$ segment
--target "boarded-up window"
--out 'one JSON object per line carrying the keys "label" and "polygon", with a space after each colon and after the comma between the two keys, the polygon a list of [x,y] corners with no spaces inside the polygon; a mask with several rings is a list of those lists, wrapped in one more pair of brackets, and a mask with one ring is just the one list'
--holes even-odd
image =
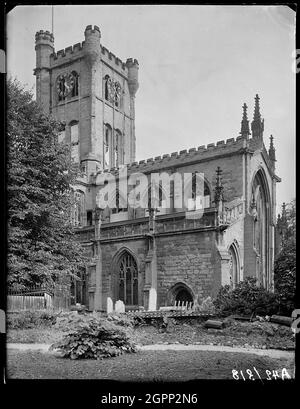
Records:
{"label": "boarded-up window", "polygon": [[103,147],[104,153],[104,167],[107,169],[111,167],[110,160],[111,151],[112,137],[112,129],[110,125],[108,124],[105,125],[104,136],[104,149]]}
{"label": "boarded-up window", "polygon": [[70,125],[71,141],[71,159],[76,163],[80,162],[79,161],[79,142],[78,127],[78,123],[73,123]]}

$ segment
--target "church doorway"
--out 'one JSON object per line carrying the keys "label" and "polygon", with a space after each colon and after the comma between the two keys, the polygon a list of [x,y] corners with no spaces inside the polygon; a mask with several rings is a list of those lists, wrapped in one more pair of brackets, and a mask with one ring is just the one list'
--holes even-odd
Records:
{"label": "church doorway", "polygon": [[136,261],[132,255],[128,252],[124,251],[120,257],[117,264],[118,285],[117,292],[117,299],[123,301],[126,306],[138,306],[138,270]]}

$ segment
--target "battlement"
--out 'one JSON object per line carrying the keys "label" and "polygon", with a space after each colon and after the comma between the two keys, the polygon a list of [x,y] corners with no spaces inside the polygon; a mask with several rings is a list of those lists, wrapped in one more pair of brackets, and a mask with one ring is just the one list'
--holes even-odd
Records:
{"label": "battlement", "polygon": [[134,66],[138,66],[139,64],[138,65],[138,61],[137,59],[129,58],[126,61],[126,65],[129,69],[130,68]]}
{"label": "battlement", "polygon": [[56,60],[54,61],[60,60],[64,58],[64,59],[76,57],[76,53],[77,54],[81,53],[85,42],[84,41],[81,43],[77,43],[72,46],[66,47],[66,48],[53,53],[50,56],[50,60]]}
{"label": "battlement", "polygon": [[[60,63],[64,63],[64,59],[65,60],[72,58],[76,58],[83,53],[85,44],[88,40],[91,35],[96,35],[100,43],[101,33],[99,27],[97,26],[88,25],[86,28],[84,33],[86,41],[82,41],[81,43],[77,43],[64,49],[54,52],[50,56],[50,60],[56,65]],[[129,58],[126,61],[126,63],[104,46],[100,44],[101,53],[103,60],[109,64],[113,65],[122,72],[123,70],[123,74],[127,75],[127,70],[131,68],[138,68],[138,63],[137,59]],[[36,33],[36,39],[40,40],[40,39],[44,38],[50,41],[54,42],[54,38],[52,34],[48,31],[44,31],[40,30],[42,31]]]}
{"label": "battlement", "polygon": [[110,61],[111,61],[117,66],[123,70],[126,70],[126,64],[118,57],[107,49],[106,47],[102,46],[101,47],[101,53]]}
{"label": "battlement", "polygon": [[95,34],[98,36],[101,36],[101,34],[100,30],[98,26],[94,25],[94,29],[92,25],[88,25],[85,30],[84,34],[86,35],[84,36],[87,36]]}
{"label": "battlement", "polygon": [[36,45],[40,44],[44,44],[48,42],[53,46],[54,44],[54,38],[53,34],[48,31],[49,30],[43,31],[45,30],[41,30],[37,32],[36,31],[35,38]]}
{"label": "battlement", "polygon": [[[83,49],[85,42],[84,40],[82,43],[77,43],[72,46],[67,47],[64,49],[58,51],[51,54],[50,58],[51,60],[56,62],[57,63],[59,61],[63,62],[62,59],[75,58],[77,57],[77,54],[81,54],[83,51]],[[108,60],[112,61],[118,68],[124,70],[122,71],[126,71],[126,65],[120,58],[116,56],[105,47],[101,45],[101,51],[102,55],[106,56]]]}
{"label": "battlement", "polygon": [[165,165],[168,166],[176,166],[177,163],[182,163],[182,159],[188,163],[190,159],[191,160],[200,160],[206,158],[214,157],[219,154],[224,154],[236,151],[244,147],[244,139],[239,137],[236,138],[230,138],[225,141],[223,140],[218,141],[215,143],[210,143],[206,145],[202,145],[197,148],[184,149],[178,152],[173,152],[170,154],[165,154],[151,158],[132,163],[128,165],[128,169],[141,168],[145,169],[149,167],[149,164],[153,169],[153,166],[158,165],[160,167]]}
{"label": "battlement", "polygon": [[[220,155],[224,155],[238,153],[241,149],[245,148],[245,138],[239,136],[236,138],[229,138],[226,140],[220,140],[215,143],[210,143],[206,145],[202,145],[197,148],[184,149],[178,152],[173,152],[170,154],[163,154],[163,155],[137,161],[127,165],[128,173],[139,172],[156,172],[163,168],[171,167],[175,167],[179,165],[187,165],[191,162],[205,160],[216,159]],[[118,174],[118,168],[112,168],[110,169],[106,169],[102,172],[109,172],[116,175]],[[268,160],[268,155],[264,147],[263,152]],[[252,139],[249,139],[250,150],[251,148],[251,143]],[[258,144],[254,140],[253,143]]]}

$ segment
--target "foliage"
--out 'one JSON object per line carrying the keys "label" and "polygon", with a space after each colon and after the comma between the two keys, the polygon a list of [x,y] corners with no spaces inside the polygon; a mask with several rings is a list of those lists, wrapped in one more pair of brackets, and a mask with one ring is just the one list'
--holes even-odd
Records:
{"label": "foliage", "polygon": [[248,277],[246,279],[238,284],[233,291],[228,285],[221,287],[214,302],[215,307],[220,314],[226,316],[233,314],[256,315],[268,315],[277,314],[279,306],[278,296],[275,294],[266,290],[261,286],[257,285],[256,278]]}
{"label": "foliage", "polygon": [[117,356],[125,352],[129,353],[137,351],[133,341],[132,343],[125,331],[110,322],[103,320],[101,321],[91,315],[86,321],[78,324],[78,328],[65,336],[62,340],[52,345],[50,349],[59,349],[62,353],[63,357],[74,359],[99,359]]}
{"label": "foliage", "polygon": [[211,298],[212,297],[208,297],[204,299],[200,305],[196,305],[196,308],[195,308],[197,312],[211,314],[215,314],[216,310],[215,306]]}
{"label": "foliage", "polygon": [[296,227],[296,209],[295,200],[288,205],[286,215],[286,230],[283,239],[282,248],[278,256],[275,261],[274,270],[274,276],[275,292],[278,294],[280,303],[280,313],[283,314],[290,315],[295,307],[296,281]]}
{"label": "foliage", "polygon": [[122,314],[113,313],[108,315],[107,320],[113,322],[114,324],[126,327],[131,327],[135,325],[136,323],[136,321],[135,316],[133,316]]}
{"label": "foliage", "polygon": [[71,163],[68,146],[58,143],[58,134],[61,129],[61,124],[57,122],[51,117],[44,114],[33,98],[32,94],[28,91],[16,80],[9,79],[7,85],[7,175],[8,219],[8,286],[22,288],[34,284],[52,284],[59,278],[76,274],[77,268],[83,266],[85,260],[80,244],[75,238],[75,234],[71,225],[70,211],[71,185],[75,180],[78,174],[78,167]]}
{"label": "foliage", "polygon": [[45,311],[40,311],[36,310],[34,311],[28,310],[26,311],[22,311],[15,313],[7,313],[7,325],[9,329],[25,329],[41,327],[45,328],[50,327],[56,322],[56,314],[51,312]]}

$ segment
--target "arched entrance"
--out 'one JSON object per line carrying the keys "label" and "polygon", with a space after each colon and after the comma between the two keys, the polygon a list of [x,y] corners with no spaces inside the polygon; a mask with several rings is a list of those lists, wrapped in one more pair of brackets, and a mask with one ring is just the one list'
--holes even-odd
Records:
{"label": "arched entrance", "polygon": [[138,306],[138,269],[136,261],[132,254],[125,250],[120,256],[117,263],[117,268],[116,275],[117,273],[116,299],[122,300],[126,306]]}
{"label": "arched entrance", "polygon": [[175,299],[176,302],[181,302],[179,303],[185,302],[183,303],[189,302],[193,302],[193,298],[191,294],[186,288],[181,288],[177,293]]}
{"label": "arched entrance", "polygon": [[174,285],[169,291],[167,297],[167,301],[168,305],[173,305],[178,302],[183,303],[189,302],[194,303],[194,296],[191,290],[186,284],[179,282]]}

